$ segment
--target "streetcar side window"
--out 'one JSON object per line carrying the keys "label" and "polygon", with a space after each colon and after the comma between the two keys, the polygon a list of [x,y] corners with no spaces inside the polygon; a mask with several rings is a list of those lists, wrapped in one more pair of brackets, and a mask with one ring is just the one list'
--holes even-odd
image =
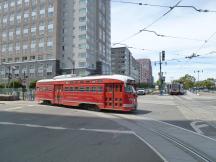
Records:
{"label": "streetcar side window", "polygon": [[115,85],[115,91],[118,92],[119,92],[119,86],[117,85]]}
{"label": "streetcar side window", "polygon": [[120,88],[120,92],[122,92],[122,85],[118,86],[120,87],[119,90]]}
{"label": "streetcar side window", "polygon": [[64,91],[69,91],[69,87],[65,87]]}
{"label": "streetcar side window", "polygon": [[133,86],[131,85],[126,85],[125,90],[125,92],[130,93],[135,93],[135,90]]}
{"label": "streetcar side window", "polygon": [[81,92],[85,91],[84,90],[84,87],[80,87],[79,90]]}
{"label": "streetcar side window", "polygon": [[70,87],[70,91],[72,92],[73,91],[73,87]]}
{"label": "streetcar side window", "polygon": [[86,87],[86,92],[89,92],[90,91],[90,87]]}
{"label": "streetcar side window", "polygon": [[100,85],[98,88],[98,92],[103,92],[103,89]]}
{"label": "streetcar side window", "polygon": [[96,92],[96,87],[92,87],[92,91],[95,92]]}

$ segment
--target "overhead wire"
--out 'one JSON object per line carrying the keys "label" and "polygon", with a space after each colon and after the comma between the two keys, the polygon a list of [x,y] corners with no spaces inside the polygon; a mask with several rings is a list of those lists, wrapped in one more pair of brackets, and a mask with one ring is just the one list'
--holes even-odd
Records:
{"label": "overhead wire", "polygon": [[197,53],[207,44],[210,40],[211,39],[216,35],[216,31],[212,34],[211,35],[201,46],[200,46],[196,52]]}
{"label": "overhead wire", "polygon": [[[172,6],[162,5],[155,4],[151,4],[139,2],[124,1],[116,0],[112,0],[112,2],[127,4],[131,4],[143,6],[157,7],[166,8],[172,8]],[[202,9],[200,9],[192,5],[179,5],[175,7],[180,8],[191,8],[196,11],[199,12],[216,12],[216,10]]]}
{"label": "overhead wire", "polygon": [[204,42],[207,40],[203,40],[194,38],[183,37],[177,36],[172,36],[168,35],[160,34],[153,30],[145,30],[147,29],[143,30],[143,32],[149,32],[155,34],[156,36],[163,37],[171,38],[178,39],[190,40],[195,41],[200,41]]}
{"label": "overhead wire", "polygon": [[179,1],[166,12],[156,19],[151,23],[142,29],[128,37],[124,39],[119,42],[114,44],[115,45],[119,44],[128,40],[143,32],[143,30],[145,30],[156,23],[157,22],[164,17],[169,13],[178,5],[179,5],[179,2],[180,4],[182,0]]}
{"label": "overhead wire", "polygon": [[[123,1],[116,0],[112,0],[112,2],[124,3],[138,5],[150,6],[154,7],[158,7],[169,8],[169,10],[162,15],[156,19],[151,23],[142,29],[140,30],[136,33],[132,35],[117,43],[113,43],[114,46],[121,43],[134,37],[142,32],[149,32],[153,33],[157,36],[161,37],[165,37],[177,39],[193,40],[196,41],[204,41],[204,42],[199,48],[197,51],[197,53],[208,43],[210,39],[216,35],[216,32],[213,33],[207,40],[203,40],[192,38],[182,37],[166,35],[157,33],[157,32],[152,30],[148,30],[146,29],[153,25],[169,13],[175,8],[179,7],[180,8],[191,8],[195,10],[195,11],[202,12],[216,12],[216,11],[212,10],[204,9],[199,9],[194,6],[190,5],[186,6],[180,5],[178,4],[181,3],[182,0],[178,1],[174,6],[170,6],[160,5],[137,2]],[[166,60],[169,61],[176,61],[184,59],[186,59],[186,57],[182,57],[182,58]],[[133,47],[128,47],[131,48],[141,50],[149,50],[147,49],[141,49]],[[215,51],[213,51],[204,55],[214,54],[215,54]],[[196,55],[196,57],[198,57],[203,56],[203,55]],[[195,54],[194,52],[193,54]]]}
{"label": "overhead wire", "polygon": [[[144,51],[151,51],[160,52],[157,50],[155,50],[147,48],[140,48],[132,46],[130,46],[124,43],[120,43],[117,45],[123,45],[123,46],[128,48],[131,49],[139,50]],[[115,45],[115,43],[112,44]],[[116,48],[118,48],[117,46]],[[114,46],[114,48],[115,48],[115,47]]]}

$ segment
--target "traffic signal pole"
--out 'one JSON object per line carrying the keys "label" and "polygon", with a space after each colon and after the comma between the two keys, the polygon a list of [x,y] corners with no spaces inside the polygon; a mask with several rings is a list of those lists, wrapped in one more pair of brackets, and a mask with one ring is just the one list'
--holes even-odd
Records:
{"label": "traffic signal pole", "polygon": [[161,55],[161,51],[159,54],[159,58],[160,70],[159,74],[160,86],[160,95],[162,95],[162,66]]}
{"label": "traffic signal pole", "polygon": [[165,51],[163,51],[159,53],[159,58],[160,70],[159,74],[160,86],[160,95],[163,95],[163,87],[162,89],[163,85],[162,71],[162,61],[165,61]]}

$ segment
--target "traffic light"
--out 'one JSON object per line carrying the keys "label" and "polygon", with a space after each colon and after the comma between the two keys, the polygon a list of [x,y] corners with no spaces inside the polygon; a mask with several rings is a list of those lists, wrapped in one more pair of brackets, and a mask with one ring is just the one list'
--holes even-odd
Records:
{"label": "traffic light", "polygon": [[165,51],[162,51],[162,61],[165,61]]}

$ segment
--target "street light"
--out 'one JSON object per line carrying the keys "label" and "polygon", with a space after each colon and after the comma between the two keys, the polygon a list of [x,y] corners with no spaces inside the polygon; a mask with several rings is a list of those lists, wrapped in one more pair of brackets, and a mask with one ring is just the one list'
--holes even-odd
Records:
{"label": "street light", "polygon": [[198,70],[193,72],[198,74],[198,77],[197,80],[198,78],[197,82],[199,82],[199,73],[201,73],[202,72],[203,74],[203,70]]}
{"label": "street light", "polygon": [[75,68],[75,64],[74,59],[73,61],[70,57],[66,57],[71,61],[72,65],[72,69],[71,73],[74,74],[75,74],[75,70],[74,72]]}
{"label": "street light", "polygon": [[[14,72],[16,69],[16,67],[14,66],[11,67],[12,71],[11,78],[13,81]],[[14,80],[13,82],[13,92],[14,90]],[[14,78],[15,78],[15,77],[14,76]]]}
{"label": "street light", "polygon": [[[203,70],[198,70],[196,71],[195,69],[194,73],[197,73],[198,74],[198,77],[197,77],[197,83],[199,82],[199,77],[201,77],[199,76],[199,73],[203,73]],[[196,87],[197,90],[197,94],[198,94],[198,88]],[[197,84],[198,85],[198,84]]]}

